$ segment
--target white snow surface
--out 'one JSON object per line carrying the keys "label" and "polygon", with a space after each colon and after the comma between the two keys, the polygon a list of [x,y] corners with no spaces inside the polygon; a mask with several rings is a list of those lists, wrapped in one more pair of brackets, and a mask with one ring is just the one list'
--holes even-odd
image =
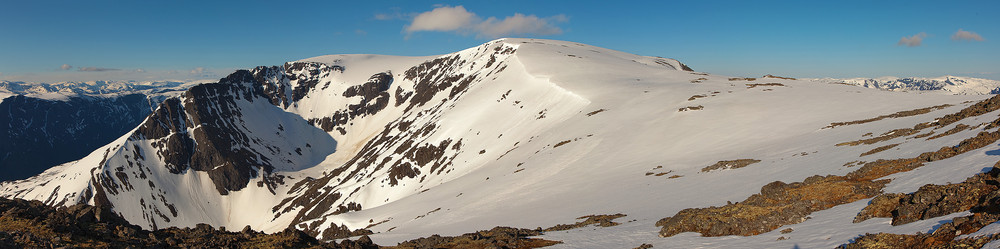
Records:
{"label": "white snow surface", "polygon": [[[247,225],[273,233],[291,225],[321,230],[336,225],[372,229],[375,243],[386,245],[434,234],[454,235],[501,226],[532,228],[574,223],[577,217],[594,214],[626,213],[619,226],[603,228],[593,227],[547,233],[541,237],[565,242],[552,248],[631,248],[647,242],[658,248],[802,248],[835,247],[867,232],[917,233],[931,231],[935,226],[964,212],[894,227],[883,217],[852,224],[853,218],[869,201],[862,200],[813,213],[809,220],[755,236],[702,237],[692,232],[660,239],[655,222],[686,208],[717,206],[740,201],[760,191],[760,187],[774,181],[797,182],[814,175],[842,175],[857,169],[843,166],[848,162],[909,157],[955,144],[984,130],[980,127],[933,140],[901,138],[870,145],[837,147],[838,143],[860,139],[868,132],[878,134],[936,119],[991,96],[982,95],[914,94],[803,80],[761,78],[754,81],[730,81],[727,76],[682,71],[677,60],[635,55],[571,42],[507,38],[442,56],[408,57],[374,55],[328,55],[301,60],[344,68],[317,76],[320,84],[291,105],[276,107],[260,101],[237,103],[244,112],[247,133],[287,152],[308,142],[313,147],[303,156],[285,156],[275,172],[287,178],[273,192],[252,182],[246,188],[223,195],[218,193],[205,172],[190,170],[177,174],[168,173],[150,140],[129,141],[130,133],[78,161],[60,165],[28,180],[0,183],[0,196],[40,200],[52,205],[95,204],[86,194],[95,188],[94,178],[137,160],[129,157],[139,147],[150,183],[134,180],[130,189],[112,197],[116,211],[143,227],[192,226],[198,223],[237,228]],[[452,75],[477,75],[465,92],[451,98],[447,89],[412,110],[392,100],[384,110],[351,120],[344,132],[320,130],[303,121],[323,117],[359,101],[361,97],[343,98],[344,89],[366,82],[373,74],[388,72],[395,77],[387,93],[414,91],[417,82],[406,78],[405,71],[431,59],[459,57],[454,67],[440,69]],[[414,140],[413,146],[461,141],[460,149],[447,149],[440,160],[453,162],[442,171],[420,166],[416,177],[403,177],[393,186],[389,167],[364,166],[350,160],[367,151],[366,144],[385,136]],[[928,163],[917,170],[891,175],[885,192],[912,192],[924,184],[958,182],[993,165],[1000,146],[992,145],[945,160]],[[284,199],[304,196],[309,191],[293,186],[305,179],[318,179],[326,176],[333,180],[317,187],[323,193],[340,193],[343,197],[322,206],[306,207],[281,204]],[[943,104],[953,106],[920,115],[824,129],[833,122],[852,121]],[[373,162],[416,162],[394,152],[402,142],[381,143]],[[744,158],[762,160],[744,168],[702,172],[702,168],[719,161]],[[996,119],[997,111],[959,122],[974,125]],[[296,213],[315,211],[324,215],[292,225]],[[859,154],[889,143],[902,143],[896,148],[864,157]],[[362,210],[333,214],[338,206],[359,203]],[[403,120],[412,122],[408,130],[387,128]],[[132,180],[143,171],[126,168]],[[274,135],[276,125],[282,124],[287,133]],[[756,83],[777,83],[781,86],[747,86]],[[795,229],[790,235],[777,233],[787,227]],[[169,214],[167,202],[175,207],[177,215]],[[293,88],[303,81],[282,81]],[[417,130],[433,123],[429,133]],[[678,111],[698,105],[700,110]],[[274,213],[288,207],[290,214]]]}

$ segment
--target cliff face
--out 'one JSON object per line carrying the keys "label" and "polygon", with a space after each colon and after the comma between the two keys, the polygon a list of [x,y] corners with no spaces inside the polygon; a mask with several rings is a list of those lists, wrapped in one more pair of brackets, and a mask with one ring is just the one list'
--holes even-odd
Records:
{"label": "cliff face", "polygon": [[19,95],[9,97],[0,102],[0,173],[0,181],[23,179],[36,175],[53,166],[81,158],[101,146],[110,142],[131,130],[149,115],[159,101],[144,94],[129,94],[115,97],[72,97],[65,100],[50,100]]}

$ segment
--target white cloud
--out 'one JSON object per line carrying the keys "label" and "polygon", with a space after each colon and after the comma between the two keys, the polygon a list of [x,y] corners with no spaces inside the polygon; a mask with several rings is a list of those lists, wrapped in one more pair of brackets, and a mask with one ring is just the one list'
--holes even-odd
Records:
{"label": "white cloud", "polygon": [[360,29],[356,29],[355,32],[355,34],[363,36],[369,34],[365,31]]}
{"label": "white cloud", "polygon": [[202,74],[208,71],[203,67],[197,67],[193,69],[188,73],[193,74]]}
{"label": "white cloud", "polygon": [[64,70],[68,70],[72,68],[72,66],[68,64],[62,64],[64,65],[60,66],[60,69]]}
{"label": "white cloud", "polygon": [[519,13],[501,19],[494,17],[484,19],[460,6],[441,6],[430,11],[417,14],[411,23],[405,27],[406,34],[423,31],[452,32],[463,34],[474,34],[478,37],[495,38],[512,35],[553,35],[562,33],[562,29],[554,24],[558,23],[567,22],[568,18],[564,15],[559,15],[543,18],[533,15],[526,15]]}
{"label": "white cloud", "polygon": [[[79,67],[77,71],[84,72],[96,72],[115,71],[119,71],[120,69],[111,68],[93,67]],[[63,65],[66,66],[68,65]]]}
{"label": "white cloud", "polygon": [[917,34],[909,37],[903,37],[898,41],[897,46],[902,45],[908,46],[911,47],[920,46],[922,42],[923,38],[927,37],[927,33],[921,32]]}
{"label": "white cloud", "polygon": [[984,41],[984,39],[978,34],[974,32],[969,31],[965,31],[961,29],[960,29],[954,33],[951,37],[952,40],[961,41],[961,40],[970,41]]}
{"label": "white cloud", "polygon": [[467,29],[474,26],[480,20],[474,13],[469,12],[462,6],[451,7],[447,6],[442,6],[431,11],[418,14],[414,19],[411,24],[406,27],[406,31],[410,33],[420,31],[456,31],[462,29]]}
{"label": "white cloud", "polygon": [[138,73],[142,73],[146,72],[144,69],[141,68],[133,70]]}

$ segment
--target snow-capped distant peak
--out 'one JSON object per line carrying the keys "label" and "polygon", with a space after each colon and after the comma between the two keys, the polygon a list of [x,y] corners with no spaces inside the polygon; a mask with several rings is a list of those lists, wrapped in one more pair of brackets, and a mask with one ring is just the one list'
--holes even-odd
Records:
{"label": "snow-capped distant peak", "polygon": [[828,78],[809,79],[809,80],[828,83],[837,83],[853,85],[890,91],[917,91],[940,92],[961,95],[974,95],[995,94],[1000,93],[1000,81],[979,78],[955,76],[948,75],[946,76],[931,78],[908,77],[902,78],[889,76],[873,78],[848,78],[844,79]]}

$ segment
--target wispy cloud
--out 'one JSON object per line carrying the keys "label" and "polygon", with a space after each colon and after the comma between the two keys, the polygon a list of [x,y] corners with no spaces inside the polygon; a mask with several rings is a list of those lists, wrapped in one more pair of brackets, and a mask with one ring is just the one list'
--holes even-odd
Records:
{"label": "wispy cloud", "polygon": [[905,45],[906,46],[910,47],[921,46],[922,41],[927,35],[924,31],[909,37],[903,37],[898,41],[897,46]]}
{"label": "wispy cloud", "polygon": [[377,13],[374,15],[374,19],[377,20],[383,21],[394,20],[404,20],[409,19],[413,16],[411,15],[402,13],[400,8],[396,7],[390,8],[391,12],[389,13]]}
{"label": "wispy cloud", "polygon": [[569,18],[564,15],[559,15],[543,18],[533,15],[526,15],[519,13],[500,19],[496,17],[489,17],[484,19],[466,9],[462,6],[440,6],[430,11],[417,14],[410,24],[405,26],[405,30],[408,36],[416,32],[426,31],[443,32],[453,32],[465,35],[472,34],[482,38],[495,38],[512,35],[555,35],[564,32],[555,24],[567,22]]}
{"label": "wispy cloud", "polygon": [[74,67],[70,66],[72,65],[66,64],[64,64],[60,66],[60,69],[64,70],[68,70]]}
{"label": "wispy cloud", "polygon": [[202,67],[197,67],[193,69],[188,73],[193,74],[202,74],[208,72],[208,70],[206,68]]}
{"label": "wispy cloud", "polygon": [[961,29],[960,29],[954,33],[951,37],[952,40],[959,41],[984,41],[984,39],[978,34],[974,32],[969,31],[965,31]]}
{"label": "wispy cloud", "polygon": [[[122,69],[96,67],[79,67],[77,71],[84,72],[97,72],[114,71],[118,71]],[[65,65],[63,66],[67,66],[69,65]]]}

